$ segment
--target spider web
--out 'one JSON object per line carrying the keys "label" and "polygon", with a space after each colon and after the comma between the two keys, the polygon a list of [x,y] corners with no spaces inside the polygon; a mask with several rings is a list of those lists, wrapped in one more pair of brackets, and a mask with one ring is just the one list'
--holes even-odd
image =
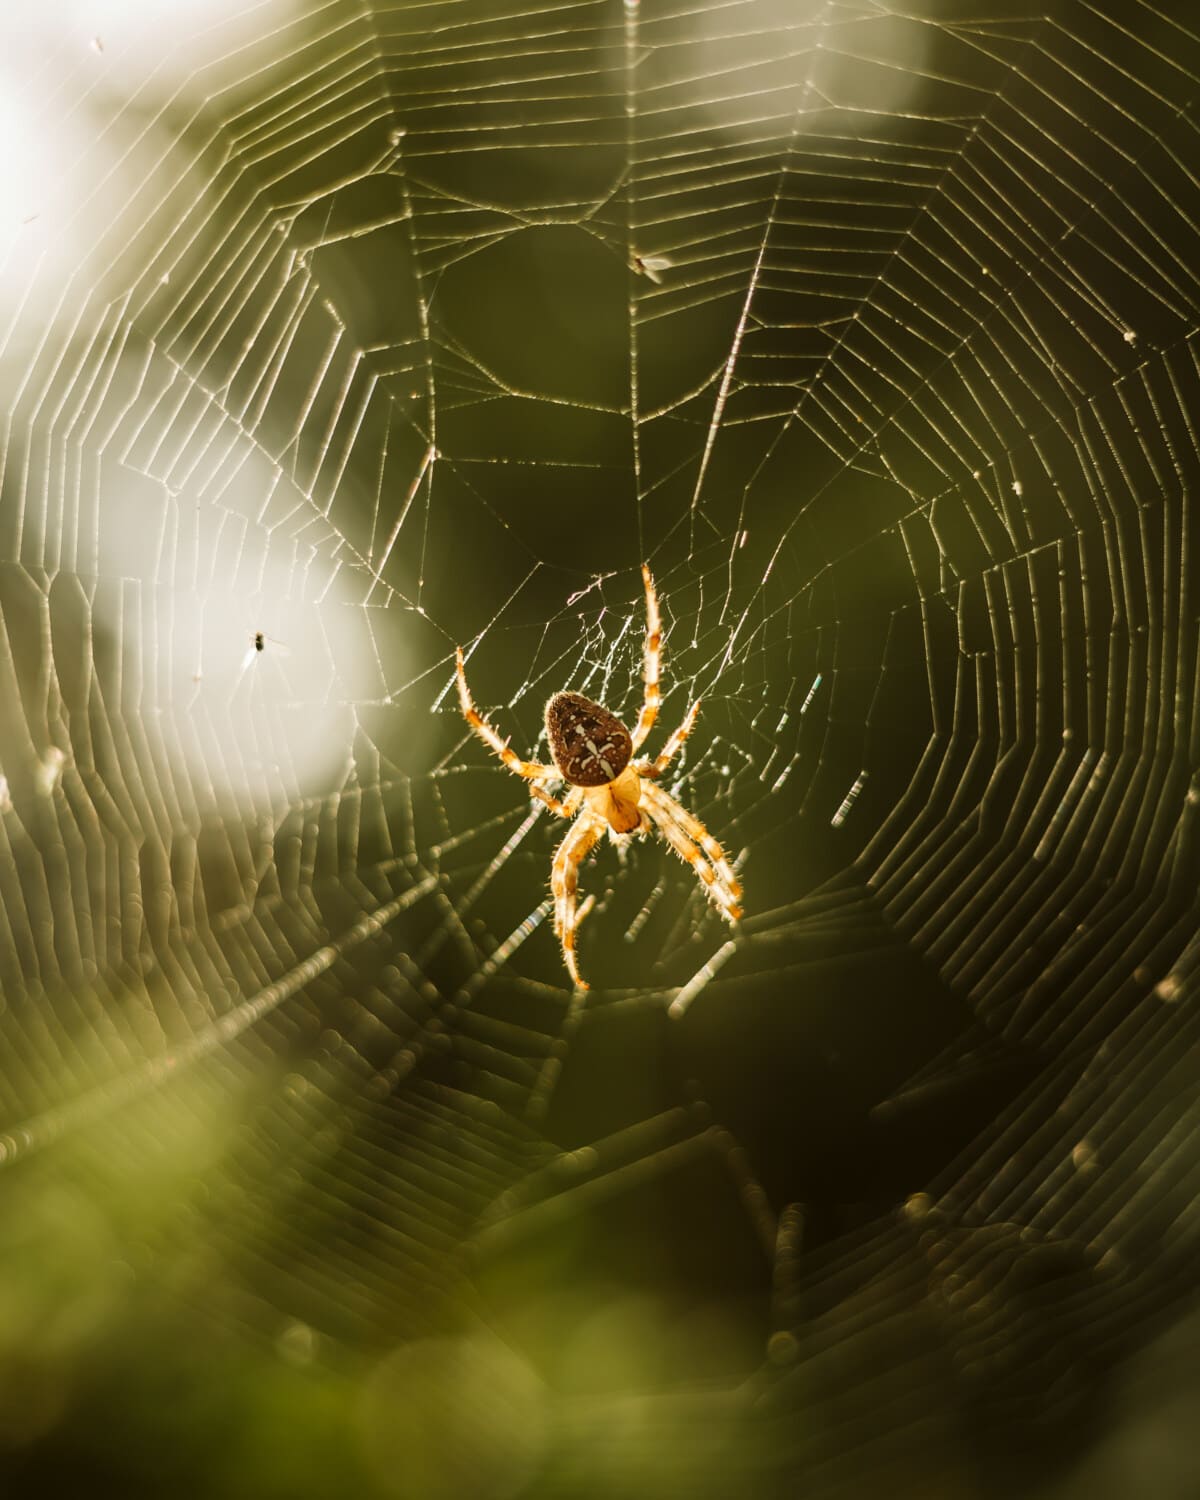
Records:
{"label": "spider web", "polygon": [[[0,172],[0,365],[5,389],[0,534],[0,1156],[9,1288],[0,1299],[4,1465],[30,1482],[73,1462],[136,1487],[185,1464],[196,1493],[377,1494],[831,1494],[1186,1493],[1196,1330],[1181,1318],[1197,1252],[1197,610],[1189,587],[1197,455],[1197,36],[1183,4],[738,2],[190,4],[150,10],[114,1],[5,24],[7,159]],[[600,847],[580,875],[597,903],[579,937],[589,995],[571,994],[548,918],[548,861],[562,830],[467,732],[453,693],[453,647],[463,644],[476,700],[520,752],[544,754],[540,707],[557,688],[581,690],[632,722],[640,699],[641,561],[653,566],[667,629],[658,749],[697,695],[704,709],[668,783],[738,862],[748,915],[732,933],[661,840]]]}

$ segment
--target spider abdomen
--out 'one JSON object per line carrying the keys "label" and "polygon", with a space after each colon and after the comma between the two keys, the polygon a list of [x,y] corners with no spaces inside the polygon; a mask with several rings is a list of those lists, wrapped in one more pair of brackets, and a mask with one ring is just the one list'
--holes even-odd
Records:
{"label": "spider abdomen", "polygon": [[626,768],[633,754],[632,736],[623,723],[605,708],[580,694],[560,691],[550,699],[544,712],[551,757],[564,780],[573,785],[586,788],[602,786],[616,780]]}

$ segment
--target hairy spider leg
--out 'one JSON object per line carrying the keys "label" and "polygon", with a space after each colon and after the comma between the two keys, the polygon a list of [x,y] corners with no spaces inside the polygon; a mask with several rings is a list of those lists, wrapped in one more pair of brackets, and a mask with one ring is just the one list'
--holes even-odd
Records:
{"label": "hairy spider leg", "polygon": [[709,832],[699,819],[661,787],[655,787],[652,793],[661,805],[671,813],[685,833],[704,850],[726,889],[730,892],[736,902],[740,902],[742,891],[741,885],[720,844]]}
{"label": "hairy spider leg", "polygon": [[742,914],[740,903],[742,894],[741,886],[720,845],[708,832],[702,823],[659,786],[648,781],[643,784],[643,802],[649,814],[677,853],[694,868],[710,898],[729,922],[739,920]]}
{"label": "hairy spider leg", "polygon": [[643,676],[644,680],[644,698],[632,736],[633,749],[637,750],[648,736],[656,720],[661,700],[660,686],[662,633],[661,620],[654,583],[648,565],[642,564],[642,572],[646,595],[647,631],[644,648]]}
{"label": "hairy spider leg", "polygon": [[466,680],[464,657],[462,647],[456,647],[456,670],[459,699],[462,712],[469,726],[500,759],[508,770],[530,782],[530,791],[558,815],[564,817],[572,816],[566,806],[536,783],[559,777],[556,768],[538,762],[524,760],[511,750],[509,744],[479,712],[475,705]]}
{"label": "hairy spider leg", "polygon": [[586,813],[579,818],[561,841],[553,860],[551,882],[555,905],[554,929],[561,941],[565,963],[571,978],[577,987],[585,990],[589,987],[579,974],[575,946],[578,927],[592,906],[592,897],[576,912],[576,900],[578,868],[601,836],[603,827]]}
{"label": "hairy spider leg", "polygon": [[692,705],[685,718],[668,739],[663,749],[653,762],[641,761],[636,763],[636,768],[643,777],[655,778],[661,775],[692,731],[699,712],[701,700],[697,699]]}

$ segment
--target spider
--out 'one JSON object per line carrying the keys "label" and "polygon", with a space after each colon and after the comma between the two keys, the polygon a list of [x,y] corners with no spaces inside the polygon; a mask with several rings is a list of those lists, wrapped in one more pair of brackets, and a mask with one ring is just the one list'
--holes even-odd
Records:
{"label": "spider", "polygon": [[[471,728],[512,772],[531,782],[530,792],[561,818],[575,820],[554,854],[551,879],[555,932],[561,943],[566,968],[575,986],[588,989],[579,972],[575,945],[579,926],[593,906],[593,896],[576,909],[577,869],[606,830],[615,843],[657,829],[670,846],[693,867],[715,908],[731,923],[741,919],[741,886],[722,849],[700,821],[656,783],[694,728],[701,701],[696,700],[654,761],[631,759],[654,727],[660,704],[661,620],[651,571],[643,564],[647,622],[643,669],[644,699],[632,734],[613,713],[579,693],[555,692],[545,707],[545,724],[553,766],[521,759],[476,708],[467,683],[462,648],[456,648],[457,684],[462,712]],[[560,801],[543,784],[557,779],[570,785],[570,792]]]}

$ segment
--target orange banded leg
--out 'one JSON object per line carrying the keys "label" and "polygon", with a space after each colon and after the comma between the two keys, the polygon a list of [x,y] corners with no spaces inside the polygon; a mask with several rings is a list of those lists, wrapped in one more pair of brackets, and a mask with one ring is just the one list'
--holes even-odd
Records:
{"label": "orange banded leg", "polygon": [[565,964],[572,980],[581,989],[589,988],[579,975],[575,948],[576,934],[580,924],[593,905],[590,896],[577,913],[576,904],[578,868],[604,831],[585,814],[570,829],[560,844],[553,858],[551,884],[555,906],[554,929],[561,942]]}
{"label": "orange banded leg", "polygon": [[742,891],[741,885],[720,844],[708,831],[699,819],[662,788],[654,788],[654,794],[669,811],[687,835],[702,848],[724,885],[736,902],[740,902]]}
{"label": "orange banded leg", "polygon": [[[524,760],[511,750],[509,744],[479,712],[475,705],[466,680],[463,651],[461,647],[456,647],[456,668],[459,699],[462,712],[470,727],[492,750],[511,772],[531,781],[554,779],[558,774],[554,768],[538,762]],[[554,806],[554,799],[544,795],[543,800]],[[541,795],[535,787],[535,794]]]}
{"label": "orange banded leg", "polygon": [[663,773],[691,732],[698,716],[701,700],[697,699],[692,705],[685,718],[672,734],[661,752],[653,762],[638,762],[638,769],[643,776],[658,777]]}
{"label": "orange banded leg", "polygon": [[643,802],[668,842],[695,870],[710,898],[729,921],[739,920],[742,914],[740,903],[742,894],[741,886],[720,845],[696,818],[660,787],[648,782],[643,784]]}
{"label": "orange banded leg", "polygon": [[720,904],[718,893],[719,880],[716,872],[705,858],[700,850],[670,815],[649,796],[647,788],[643,794],[643,803],[665,839],[678,854],[693,868],[714,904]]}
{"label": "orange banded leg", "polygon": [[565,803],[559,800],[535,783],[531,783],[529,789],[532,797],[536,798],[546,805],[559,817],[568,818],[572,815]]}
{"label": "orange banded leg", "polygon": [[648,565],[642,564],[642,572],[646,595],[647,627],[643,663],[644,698],[632,736],[633,749],[638,749],[648,736],[656,720],[661,700],[660,674],[661,666],[662,626],[655,587]]}

